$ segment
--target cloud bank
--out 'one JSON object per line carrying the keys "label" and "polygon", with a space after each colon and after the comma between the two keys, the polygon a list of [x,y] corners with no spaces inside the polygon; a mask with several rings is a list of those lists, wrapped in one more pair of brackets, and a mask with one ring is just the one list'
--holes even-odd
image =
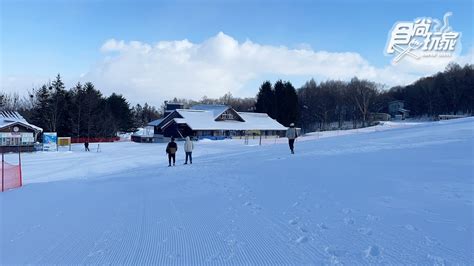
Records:
{"label": "cloud bank", "polygon": [[232,37],[221,32],[201,43],[193,43],[188,40],[162,41],[152,44],[136,41],[127,42],[123,40],[108,39],[100,49],[104,57],[88,71],[81,76],[80,81],[91,81],[107,94],[113,92],[121,93],[133,103],[146,101],[156,105],[160,104],[163,100],[178,97],[198,99],[203,96],[218,97],[229,91],[237,96],[255,96],[260,83],[267,77],[282,77],[283,79],[302,78],[308,79],[314,76],[317,80],[336,79],[347,80],[355,76],[391,86],[408,84],[423,76],[443,70],[450,61],[455,61],[461,64],[473,63],[474,48],[464,56],[457,56],[453,58],[413,60],[406,57],[397,65],[387,65],[383,67],[375,67],[358,53],[352,52],[331,52],[314,50],[308,45],[302,45],[294,49],[283,46],[275,46],[259,44],[248,40],[240,43]]}

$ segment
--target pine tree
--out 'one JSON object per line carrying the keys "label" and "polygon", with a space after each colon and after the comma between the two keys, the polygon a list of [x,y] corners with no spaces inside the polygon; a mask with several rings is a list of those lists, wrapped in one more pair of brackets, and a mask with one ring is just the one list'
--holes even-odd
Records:
{"label": "pine tree", "polygon": [[274,85],[274,99],[273,106],[275,106],[275,110],[274,119],[275,119],[282,124],[286,126],[288,126],[289,125],[284,117],[286,116],[285,112],[287,112],[287,101],[285,93],[285,85],[283,81],[282,80],[278,80]]}
{"label": "pine tree", "polygon": [[85,91],[83,86],[79,81],[75,87],[71,89],[71,126],[71,133],[77,137],[80,137],[82,132],[82,127],[84,112],[84,107]]}
{"label": "pine tree", "polygon": [[134,128],[132,114],[130,109],[129,104],[123,96],[113,93],[107,98],[106,102],[108,110],[111,116],[112,133],[107,135],[112,135],[120,131],[127,132]]}
{"label": "pine tree", "polygon": [[100,136],[99,133],[101,125],[99,124],[101,113],[104,108],[100,108],[103,103],[103,100],[101,92],[95,89],[94,85],[90,82],[86,82],[84,86],[84,97],[82,106],[84,115],[83,116],[83,120],[82,128],[84,128],[84,132],[83,132],[82,136],[87,137],[91,137]]}
{"label": "pine tree", "polygon": [[266,113],[271,117],[275,119],[276,118],[275,107],[275,96],[273,88],[272,90],[272,85],[270,81],[265,81],[260,87],[257,97],[256,104],[255,103],[256,112],[261,113]]}
{"label": "pine tree", "polygon": [[292,84],[288,81],[284,83],[284,96],[285,108],[284,112],[282,116],[282,124],[284,125],[288,125],[292,123],[296,123],[299,119],[298,114],[299,116],[299,112],[298,97],[296,91]]}
{"label": "pine tree", "polygon": [[5,94],[2,92],[0,92],[0,110],[3,110],[6,106],[6,94]]}
{"label": "pine tree", "polygon": [[[61,78],[60,74],[58,74],[55,79],[52,83],[50,89],[50,119],[51,126],[50,127],[52,132],[58,132],[58,130],[61,126],[66,119],[67,121],[67,113],[65,112],[66,108],[66,95],[65,86]],[[63,132],[59,132],[60,134]]]}
{"label": "pine tree", "polygon": [[49,84],[44,84],[38,89],[34,91],[31,95],[32,108],[31,117],[31,122],[36,125],[42,128],[45,132],[49,132],[53,131],[52,129],[51,116],[49,115],[51,112],[51,90]]}

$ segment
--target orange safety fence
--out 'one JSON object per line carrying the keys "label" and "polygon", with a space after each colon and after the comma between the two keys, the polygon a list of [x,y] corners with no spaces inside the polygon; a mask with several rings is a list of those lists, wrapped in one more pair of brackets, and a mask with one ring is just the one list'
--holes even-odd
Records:
{"label": "orange safety fence", "polygon": [[120,139],[120,137],[93,137],[89,138],[85,137],[72,137],[71,139],[71,143],[79,143],[90,142],[88,143],[97,142],[112,142],[119,141]]}
{"label": "orange safety fence", "polygon": [[21,166],[19,165],[13,165],[3,161],[0,165],[1,185],[0,183],[1,190],[2,192],[7,190],[10,189],[17,188],[22,186],[22,181]]}

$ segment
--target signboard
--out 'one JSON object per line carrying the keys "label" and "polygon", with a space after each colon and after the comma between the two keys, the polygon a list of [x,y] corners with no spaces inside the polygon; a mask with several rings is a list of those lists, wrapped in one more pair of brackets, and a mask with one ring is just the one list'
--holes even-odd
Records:
{"label": "signboard", "polygon": [[43,135],[43,151],[57,151],[57,133],[55,132],[44,132]]}

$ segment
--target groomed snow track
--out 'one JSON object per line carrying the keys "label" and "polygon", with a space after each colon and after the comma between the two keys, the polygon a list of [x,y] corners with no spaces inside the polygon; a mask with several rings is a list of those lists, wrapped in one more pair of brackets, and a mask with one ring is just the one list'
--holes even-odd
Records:
{"label": "groomed snow track", "polygon": [[[1,220],[0,264],[101,264],[220,265],[385,264],[474,264],[473,225],[474,179],[473,175],[474,119],[469,118],[456,121],[420,124],[413,127],[296,142],[296,155],[290,155],[286,144],[251,147],[223,142],[197,143],[194,164],[167,168],[163,147],[156,145],[157,154],[143,152],[134,144],[119,144],[124,159],[136,156],[151,158],[154,162],[133,163],[121,168],[119,164],[128,160],[110,157],[109,169],[79,173],[77,177],[65,176],[63,182],[57,172],[50,183],[45,177],[34,177],[34,170],[48,154],[34,154],[25,160],[25,180],[31,179],[23,188],[0,194]],[[82,164],[74,167],[94,169],[94,156],[107,156],[108,147],[103,147],[104,155],[91,154],[80,155]],[[63,165],[53,164],[65,173],[69,170]],[[74,152],[63,157],[75,161]]]}

